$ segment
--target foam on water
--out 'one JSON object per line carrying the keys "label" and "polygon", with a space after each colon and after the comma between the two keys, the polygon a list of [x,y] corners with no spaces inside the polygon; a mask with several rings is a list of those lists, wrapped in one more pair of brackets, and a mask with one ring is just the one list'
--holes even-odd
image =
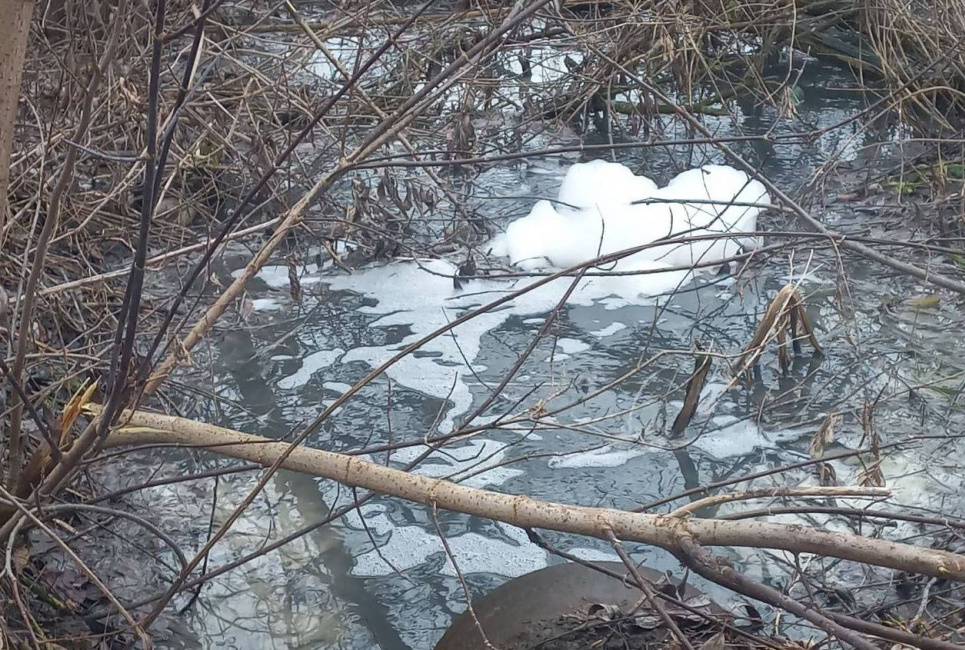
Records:
{"label": "foam on water", "polygon": [[585,561],[590,562],[596,562],[619,561],[619,556],[614,552],[609,552],[593,548],[578,547],[567,550],[568,552]]}
{"label": "foam on water", "polygon": [[274,298],[261,298],[252,300],[252,311],[276,311],[280,309],[281,305],[280,301]]}
{"label": "foam on water", "polygon": [[607,326],[600,329],[589,332],[592,335],[599,338],[603,338],[611,336],[627,328],[627,325],[619,322],[614,322]]}
{"label": "foam on water", "polygon": [[[462,574],[489,573],[511,578],[520,576],[547,566],[547,557],[544,551],[529,541],[524,531],[516,527],[496,522],[506,540],[485,536],[472,532],[446,538]],[[363,506],[364,525],[377,536],[389,536],[387,541],[369,552],[356,556],[352,574],[357,576],[372,577],[391,575],[397,571],[405,571],[422,565],[433,555],[445,553],[445,549],[437,534],[417,526],[396,526],[386,514]],[[364,530],[356,510],[343,519],[346,526],[358,531]],[[457,576],[449,557],[440,573],[452,577]]]}
{"label": "foam on water", "polygon": [[314,352],[303,358],[301,368],[295,373],[279,380],[278,384],[279,388],[286,389],[292,389],[301,387],[307,384],[308,382],[317,371],[329,367],[337,361],[339,357],[345,354],[344,350],[338,348],[331,350],[323,350]]}
{"label": "foam on water", "polygon": [[[667,269],[724,260],[745,249],[760,247],[759,238],[745,234],[756,230],[758,216],[771,200],[764,186],[740,170],[720,165],[708,165],[681,173],[660,189],[648,178],[636,175],[624,165],[596,160],[572,165],[564,176],[555,205],[547,200],[537,201],[528,215],[514,221],[491,243],[492,254],[509,258],[510,263],[526,270],[545,268],[569,268],[604,255],[639,246],[651,246],[612,264],[616,271]],[[633,277],[639,293],[654,295],[665,291],[658,275]],[[682,241],[694,237],[704,237],[698,240]]]}
{"label": "foam on water", "polygon": [[615,449],[611,444],[599,448],[587,451],[567,454],[551,458],[548,462],[549,467],[555,469],[596,468],[613,468],[627,464],[630,460],[647,454],[649,451],[639,448]]}
{"label": "foam on water", "polygon": [[328,381],[323,383],[323,388],[342,394],[346,392],[351,389],[351,385],[341,382]]}
{"label": "foam on water", "polygon": [[[458,269],[446,260],[417,260],[400,262],[370,268],[351,274],[335,275],[323,278],[333,290],[347,290],[375,299],[376,305],[359,307],[359,312],[377,316],[370,327],[408,326],[411,333],[394,345],[361,347],[348,351],[340,362],[361,361],[372,367],[379,366],[407,346],[474,309],[530,284],[532,280],[510,282],[478,280],[470,283],[461,291],[454,288],[452,278]],[[476,363],[483,336],[515,316],[523,317],[546,313],[555,308],[574,280],[570,278],[559,278],[527,293],[496,309],[482,314],[423,346],[424,355],[409,355],[389,368],[387,374],[396,383],[429,396],[450,401],[451,405],[439,427],[441,431],[449,430],[457,416],[467,411],[472,403],[470,384],[474,382],[473,371],[483,370]],[[585,305],[601,304],[610,309],[653,301],[641,296],[633,276],[621,277],[584,277],[571,296],[568,304]],[[687,276],[686,272],[659,273],[668,290],[674,290]],[[575,340],[568,344],[573,355],[582,352],[584,344]]]}
{"label": "foam on water", "polygon": [[570,338],[559,338],[556,342],[557,347],[564,353],[568,355],[580,353],[589,350],[591,346],[582,341]]}
{"label": "foam on water", "polygon": [[794,428],[765,433],[755,421],[742,419],[727,415],[713,417],[711,421],[714,430],[698,434],[692,445],[718,459],[747,455],[759,449],[774,447],[776,443],[798,439],[809,434],[807,430]]}

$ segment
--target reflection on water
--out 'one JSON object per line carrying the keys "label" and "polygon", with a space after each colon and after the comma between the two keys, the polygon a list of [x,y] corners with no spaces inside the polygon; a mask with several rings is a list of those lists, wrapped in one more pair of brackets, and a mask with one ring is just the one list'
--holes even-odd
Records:
{"label": "reflection on water", "polygon": [[[952,315],[940,307],[927,313],[879,310],[873,296],[907,289],[895,279],[867,275],[852,285],[855,299],[840,296],[834,264],[775,258],[732,279],[690,287],[672,300],[626,301],[598,292],[591,281],[581,287],[541,345],[478,423],[538,408],[546,416],[537,423],[522,418],[436,452],[416,471],[480,487],[571,503],[629,508],[705,483],[805,459],[809,437],[830,410],[842,413],[835,444],[858,447],[865,433],[854,409],[883,395],[874,422],[889,443],[949,418],[942,392],[919,390],[911,401],[906,387],[927,383],[942,387],[961,366],[962,343],[945,335]],[[259,648],[430,648],[466,600],[428,512],[422,506],[376,497],[334,525],[324,526],[207,584],[185,616],[200,647]],[[305,269],[303,304],[293,304],[288,295],[288,268],[268,267],[252,290],[254,309],[247,327],[224,332],[212,343],[213,374],[192,376],[188,383],[215,394],[198,418],[258,434],[284,439],[374,367],[409,343],[504,293],[505,286],[479,281],[455,291],[449,265],[438,262],[390,264],[348,276],[316,267]],[[335,414],[309,443],[323,449],[346,451],[449,432],[483,401],[530,342],[568,283],[556,283],[468,323],[398,363]],[[760,384],[734,390],[725,363],[715,363],[696,418],[687,431],[685,447],[675,450],[663,433],[680,407],[694,340],[731,355],[743,347],[774,293],[788,279],[808,271],[803,289],[821,327],[828,357],[797,360],[788,377],[780,376],[772,357],[766,357]],[[211,554],[210,567],[217,567],[320,520],[355,497],[351,489],[282,471]],[[517,528],[451,513],[439,513],[439,523],[474,594],[553,561]],[[219,526],[258,478],[248,473],[145,491],[141,498],[177,532],[187,553],[203,545],[210,523]],[[961,457],[958,442],[938,442],[887,456],[881,468],[901,503],[934,507],[960,486],[950,460]],[[867,141],[833,131],[806,144],[758,143],[745,145],[746,152],[779,184],[790,188],[829,155],[853,158]],[[475,183],[480,196],[534,196],[553,193],[563,174],[562,160],[543,159],[484,171]],[[829,89],[827,69],[802,77],[805,100],[798,111],[802,123],[833,124],[862,107],[861,98]],[[705,162],[707,147],[623,155],[624,160],[664,181],[680,167]],[[604,543],[550,533],[550,542],[592,560],[614,557]],[[746,107],[738,127],[749,134],[792,129],[757,107]],[[767,554],[725,550],[751,575],[769,581],[777,576]],[[426,449],[420,445],[370,455],[370,459],[402,468]],[[186,473],[212,468],[225,460],[174,455],[167,461]],[[677,562],[663,551],[641,548],[634,555],[656,569],[677,569]],[[532,200],[481,202],[480,209],[495,215],[524,212]],[[854,483],[864,467],[858,461],[836,464],[839,483]],[[612,390],[589,396],[662,351],[667,352]],[[814,476],[804,469],[779,478],[780,484],[813,484]],[[840,521],[816,518],[818,525],[845,527]],[[715,511],[723,515],[743,506],[727,505]],[[721,118],[721,132],[735,127]]]}

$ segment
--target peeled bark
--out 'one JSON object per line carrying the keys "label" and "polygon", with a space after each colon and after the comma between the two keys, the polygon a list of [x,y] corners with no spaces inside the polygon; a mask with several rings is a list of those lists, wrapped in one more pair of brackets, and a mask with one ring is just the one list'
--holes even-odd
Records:
{"label": "peeled bark", "polygon": [[[803,526],[750,521],[731,521],[633,513],[619,510],[566,505],[467,487],[443,480],[397,470],[364,460],[360,457],[301,447],[294,449],[282,464],[284,468],[428,505],[505,522],[523,528],[539,528],[605,538],[612,532],[618,539],[650,544],[674,551],[682,539],[691,539],[700,545],[766,548],[834,557],[890,568],[965,582],[965,556],[884,540],[819,530]],[[217,454],[270,466],[289,449],[290,444],[186,419],[141,411],[123,413],[121,421],[128,424],[109,435],[106,446],[169,443],[202,448]]]}
{"label": "peeled bark", "polygon": [[29,35],[30,21],[34,5],[34,0],[0,0],[0,16],[4,16],[0,23],[0,233],[4,230],[8,217],[8,197],[10,174],[10,163],[13,144],[13,137],[26,50]]}

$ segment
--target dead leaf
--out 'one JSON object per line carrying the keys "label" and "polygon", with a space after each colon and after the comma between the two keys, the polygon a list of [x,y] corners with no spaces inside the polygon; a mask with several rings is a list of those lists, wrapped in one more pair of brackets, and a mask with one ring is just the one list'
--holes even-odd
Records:
{"label": "dead leaf", "polygon": [[859,474],[858,483],[863,487],[886,487],[886,482],[880,467],[880,461],[872,464]]}
{"label": "dead leaf", "polygon": [[695,343],[696,350],[695,357],[695,369],[688,382],[683,406],[673,422],[671,429],[671,437],[679,437],[689,424],[699,405],[699,398],[711,366],[712,356],[701,353],[702,348],[699,343]]}
{"label": "dead leaf", "polygon": [[620,611],[618,607],[612,604],[598,603],[592,603],[588,609],[588,618],[595,618],[601,620],[608,621],[612,620],[620,615]]}
{"label": "dead leaf", "polygon": [[60,419],[60,436],[59,445],[63,447],[76,420],[82,412],[85,405],[91,401],[93,395],[97,388],[98,384],[96,381],[87,386],[86,382],[75,392],[62,411]]}
{"label": "dead leaf", "polygon": [[725,650],[725,638],[723,632],[719,632],[701,645],[699,650]]}
{"label": "dead leaf", "polygon": [[691,608],[701,608],[710,606],[713,604],[710,598],[705,595],[701,594],[683,601],[687,606]]}
{"label": "dead leaf", "polygon": [[12,555],[13,564],[17,573],[20,573],[28,566],[30,557],[30,550],[28,546],[24,545],[19,545],[14,548]]}
{"label": "dead leaf", "polygon": [[837,415],[833,413],[829,413],[809,443],[809,454],[812,459],[816,459],[822,457],[826,446],[833,442],[834,436],[834,429],[837,419]]}
{"label": "dead leaf", "polygon": [[658,629],[664,626],[662,619],[657,615],[642,615],[634,617],[633,621],[636,626],[647,631]]}

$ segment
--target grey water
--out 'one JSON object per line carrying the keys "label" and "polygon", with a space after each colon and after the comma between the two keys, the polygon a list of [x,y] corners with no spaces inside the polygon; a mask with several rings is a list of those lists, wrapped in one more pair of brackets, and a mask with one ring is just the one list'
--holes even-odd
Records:
{"label": "grey water", "polygon": [[[960,317],[944,300],[930,310],[882,309],[881,295],[916,296],[933,290],[857,259],[800,247],[750,265],[736,278],[709,278],[657,303],[590,301],[569,305],[508,388],[483,417],[543,413],[576,403],[555,416],[488,430],[435,454],[418,471],[497,491],[575,504],[632,509],[693,486],[807,459],[809,438],[829,413],[839,413],[834,448],[865,447],[861,405],[875,401],[874,426],[885,444],[959,428],[962,340],[953,333]],[[180,632],[164,642],[172,647],[430,649],[467,600],[439,539],[433,514],[420,505],[377,496],[358,511],[206,583],[197,600],[183,614]],[[287,439],[397,349],[466,311],[501,295],[486,284],[454,289],[450,278],[427,275],[410,263],[385,264],[348,275],[336,268],[302,268],[302,300],[292,301],[284,262],[263,272],[249,289],[253,311],[218,329],[198,354],[199,363],[173,385],[197,419],[272,438]],[[448,432],[485,399],[537,333],[554,303],[545,296],[469,323],[372,382],[331,417],[306,444],[331,451],[349,451]],[[680,448],[666,437],[693,365],[694,342],[731,356],[742,350],[775,292],[789,280],[797,280],[817,322],[824,355],[799,357],[786,377],[779,372],[773,350],[764,355],[759,383],[733,386],[726,363],[714,363],[701,407]],[[281,471],[209,557],[209,571],[316,522],[355,497],[352,490],[328,481]],[[477,596],[515,576],[560,561],[529,542],[524,532],[507,525],[441,511],[436,517],[472,593]],[[738,119],[705,117],[716,134],[783,135],[840,123],[868,105],[847,71],[809,61],[798,83],[804,95],[794,118],[782,118],[772,109],[742,104]],[[143,490],[133,502],[156,513],[190,556],[256,484],[258,471]],[[777,185],[793,191],[829,160],[859,169],[895,137],[885,126],[881,132],[836,129],[809,141],[778,140],[734,145]],[[881,469],[897,503],[920,510],[959,511],[961,441],[925,440],[884,456]],[[573,154],[492,165],[471,180],[472,207],[497,222],[526,213],[536,197],[553,195]],[[663,183],[683,168],[723,159],[708,145],[619,151],[615,158]],[[162,465],[160,475],[198,473],[231,464],[205,454],[172,453],[137,456],[142,478]],[[782,585],[784,559],[769,552],[719,549],[750,575]],[[811,201],[823,219],[841,229],[876,233],[867,216],[821,196]],[[605,542],[547,533],[549,543],[592,560],[616,557]],[[655,569],[679,571],[679,564],[663,550],[632,546],[633,557]],[[373,454],[370,459],[400,468],[423,447]],[[802,469],[754,485],[814,484],[813,474]],[[835,465],[840,484],[855,484],[863,466],[843,460]],[[646,361],[643,370],[588,402],[579,401]],[[782,214],[764,217],[764,229],[803,229]],[[861,591],[852,570],[841,573],[860,598],[875,602],[888,594]],[[222,281],[245,262],[238,254],[224,258]],[[702,584],[725,606],[737,602],[727,592]],[[812,518],[815,525],[847,530],[844,520]],[[761,506],[756,502],[720,508],[717,515]],[[590,131],[585,142],[625,136]],[[558,137],[552,144],[573,144],[572,134]],[[916,534],[910,528],[891,531],[897,538]]]}

